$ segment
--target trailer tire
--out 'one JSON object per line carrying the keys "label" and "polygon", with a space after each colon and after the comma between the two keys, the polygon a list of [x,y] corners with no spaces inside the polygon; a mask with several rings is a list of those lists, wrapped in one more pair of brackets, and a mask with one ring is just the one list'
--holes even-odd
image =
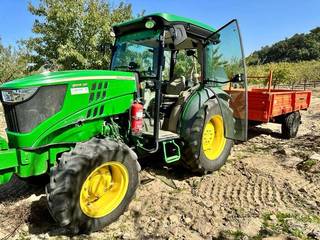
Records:
{"label": "trailer tire", "polygon": [[301,115],[299,111],[298,111],[287,114],[285,117],[284,116],[281,126],[281,133],[283,137],[283,138],[288,139],[296,137],[296,136],[298,132],[299,126],[301,122]]}
{"label": "trailer tire", "polygon": [[84,143],[80,143],[76,144],[75,148],[69,152],[63,153],[57,166],[52,168],[50,182],[46,188],[47,197],[49,210],[53,218],[63,227],[67,228],[73,234],[94,232],[115,221],[121,215],[125,212],[134,195],[139,183],[137,156],[130,148],[123,143],[113,141],[113,140],[94,138]]}
{"label": "trailer tire", "polygon": [[[215,171],[221,168],[226,162],[231,150],[233,145],[233,140],[224,138],[224,128],[223,126],[224,122],[219,105],[217,99],[209,99],[204,105],[198,112],[192,125],[190,129],[190,133],[185,138],[185,145],[183,149],[182,159],[183,165],[193,172],[197,173],[204,174]],[[204,144],[209,145],[206,143],[210,142],[213,143],[214,139],[206,139],[205,135],[209,130],[217,132],[215,134],[222,134],[221,139],[222,143],[218,144],[221,148],[216,153],[214,149],[211,155],[210,151],[207,154],[204,148]],[[217,126],[214,125],[217,120]],[[223,124],[219,126],[219,122]],[[207,127],[212,128],[207,130]],[[213,126],[210,126],[211,123]]]}

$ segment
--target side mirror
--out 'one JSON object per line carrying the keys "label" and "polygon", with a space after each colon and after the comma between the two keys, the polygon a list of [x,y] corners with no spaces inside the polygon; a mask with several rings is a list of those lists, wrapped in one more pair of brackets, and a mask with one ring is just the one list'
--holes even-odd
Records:
{"label": "side mirror", "polygon": [[185,41],[187,38],[187,34],[185,29],[183,25],[172,25],[174,26],[170,28],[171,37],[172,35],[174,45],[178,45]]}
{"label": "side mirror", "polygon": [[237,74],[233,76],[231,80],[232,83],[236,83],[243,82],[245,78],[244,79],[244,74]]}
{"label": "side mirror", "polygon": [[131,70],[134,70],[139,68],[140,67],[139,64],[135,63],[136,62],[131,61],[129,64],[128,68]]}

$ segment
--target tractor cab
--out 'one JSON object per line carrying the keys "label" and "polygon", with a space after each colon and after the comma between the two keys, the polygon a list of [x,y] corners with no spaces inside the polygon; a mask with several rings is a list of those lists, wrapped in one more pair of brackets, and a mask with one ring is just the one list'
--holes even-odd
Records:
{"label": "tractor cab", "polygon": [[[139,89],[138,98],[143,104],[145,113],[143,135],[153,137],[156,142],[166,141],[190,134],[190,126],[203,103],[210,99],[216,99],[224,120],[223,134],[226,138],[238,140],[245,140],[247,131],[247,97],[244,59],[238,25],[235,19],[218,30],[197,21],[168,14],[153,14],[113,26],[116,37],[112,58],[111,70],[118,70],[135,72]],[[231,86],[242,89],[237,96],[228,94],[227,89]],[[231,116],[229,107],[233,107]]]}

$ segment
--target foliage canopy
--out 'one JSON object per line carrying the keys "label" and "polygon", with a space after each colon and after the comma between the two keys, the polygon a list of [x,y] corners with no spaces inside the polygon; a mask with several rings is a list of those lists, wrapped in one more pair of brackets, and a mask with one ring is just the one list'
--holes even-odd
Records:
{"label": "foliage canopy", "polygon": [[253,52],[247,59],[247,64],[251,65],[262,64],[273,62],[294,62],[316,60],[320,60],[320,27],[316,27],[318,28],[313,29],[307,34],[296,34],[290,38],[280,41],[276,43],[271,46],[264,46],[261,50]]}
{"label": "foliage canopy", "polygon": [[29,3],[29,11],[38,18],[35,21],[32,29],[36,36],[24,41],[25,46],[33,53],[32,59],[38,69],[43,64],[48,63],[61,66],[64,69],[107,69],[110,62],[110,49],[108,46],[113,42],[113,38],[110,34],[112,24],[124,21],[132,18],[132,10],[131,5],[123,2],[116,6],[112,6],[108,0],[40,0],[38,7]]}
{"label": "foliage canopy", "polygon": [[[260,65],[250,65],[247,70],[249,76],[268,76],[269,71],[272,70],[273,72],[273,85],[275,86],[280,84],[284,84],[288,85],[293,86],[299,83],[309,82],[316,81],[320,81],[320,61],[301,61],[303,62],[291,63],[286,62],[276,63],[271,63]],[[266,84],[268,80],[249,79],[249,84]]]}
{"label": "foliage canopy", "polygon": [[2,83],[8,81],[12,79],[18,78],[28,73],[27,65],[28,63],[28,55],[25,49],[20,48],[18,51],[14,51],[11,46],[7,47],[3,46],[0,38],[0,82]]}

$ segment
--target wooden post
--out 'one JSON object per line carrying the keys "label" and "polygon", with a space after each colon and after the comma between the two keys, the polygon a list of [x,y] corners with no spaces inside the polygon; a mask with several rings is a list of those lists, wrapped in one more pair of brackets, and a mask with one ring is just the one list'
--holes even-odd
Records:
{"label": "wooden post", "polygon": [[272,70],[270,70],[268,80],[268,92],[271,92],[272,80],[273,74]]}

